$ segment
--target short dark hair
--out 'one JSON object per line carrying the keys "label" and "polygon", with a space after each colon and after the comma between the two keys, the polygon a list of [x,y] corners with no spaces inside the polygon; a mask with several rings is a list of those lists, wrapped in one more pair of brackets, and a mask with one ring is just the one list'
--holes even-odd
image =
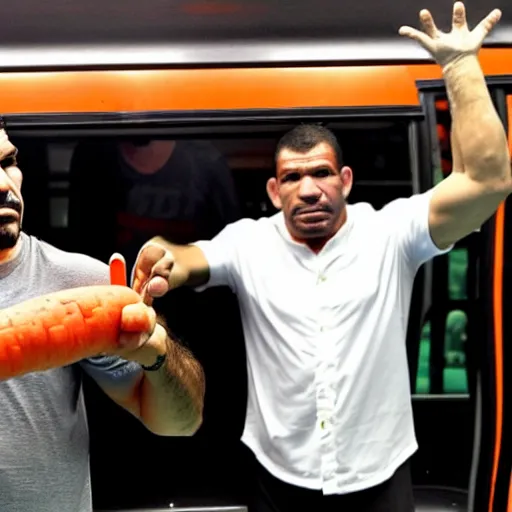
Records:
{"label": "short dark hair", "polygon": [[326,143],[331,146],[334,151],[337,161],[338,167],[342,167],[343,157],[341,148],[334,133],[324,126],[317,124],[300,124],[282,136],[277,145],[275,153],[275,160],[277,161],[278,156],[283,149],[289,149],[296,152],[304,153],[309,151],[319,144]]}

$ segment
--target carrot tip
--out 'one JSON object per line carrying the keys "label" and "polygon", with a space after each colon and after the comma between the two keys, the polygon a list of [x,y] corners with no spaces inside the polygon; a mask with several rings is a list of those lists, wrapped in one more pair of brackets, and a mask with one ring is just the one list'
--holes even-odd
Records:
{"label": "carrot tip", "polygon": [[110,273],[110,280],[112,285],[116,285],[127,286],[126,262],[124,257],[118,253],[114,253],[111,257],[109,261]]}
{"label": "carrot tip", "polygon": [[115,252],[117,253],[113,253],[111,257],[110,256],[109,265],[111,265],[114,261],[118,261],[121,262],[125,265],[126,265],[126,261],[123,255],[119,253]]}

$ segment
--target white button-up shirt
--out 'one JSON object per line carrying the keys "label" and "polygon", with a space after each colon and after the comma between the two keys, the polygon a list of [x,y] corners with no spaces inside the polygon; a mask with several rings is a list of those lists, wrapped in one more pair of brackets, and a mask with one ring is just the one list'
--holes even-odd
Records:
{"label": "white button-up shirt", "polygon": [[[413,423],[405,340],[413,281],[420,264],[442,252],[432,242],[428,227],[429,193],[394,201],[378,212],[365,202],[348,206],[348,221],[317,255],[290,237],[282,213],[257,220],[245,219],[229,225],[211,241],[198,242],[210,266],[210,280],[206,286],[228,285],[238,295],[247,349],[249,387],[246,421],[242,439],[268,471],[281,480],[305,488],[322,489],[325,494],[348,493],[371,487],[388,479],[417,449]],[[223,340],[216,340],[220,351]]]}

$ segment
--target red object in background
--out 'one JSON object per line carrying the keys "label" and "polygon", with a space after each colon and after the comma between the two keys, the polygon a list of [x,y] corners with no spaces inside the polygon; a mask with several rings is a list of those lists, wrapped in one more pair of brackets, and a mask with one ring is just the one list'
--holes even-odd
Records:
{"label": "red object in background", "polygon": [[444,125],[440,124],[437,124],[437,133],[441,149],[441,150],[445,151],[449,151],[450,149],[450,140],[449,133],[447,129]]}
{"label": "red object in background", "polygon": [[449,111],[449,102],[446,100],[438,100],[435,102],[436,110],[443,111]]}
{"label": "red object in background", "polygon": [[181,10],[187,14],[196,15],[215,15],[244,14],[254,14],[258,12],[262,12],[265,8],[263,6],[251,5],[246,5],[242,2],[238,3],[234,2],[218,2],[211,0],[206,1],[190,3],[185,3],[181,6]]}
{"label": "red object in background", "polygon": [[442,158],[441,161],[441,167],[442,173],[445,177],[446,176],[451,173],[452,169],[452,162],[449,160],[445,158]]}

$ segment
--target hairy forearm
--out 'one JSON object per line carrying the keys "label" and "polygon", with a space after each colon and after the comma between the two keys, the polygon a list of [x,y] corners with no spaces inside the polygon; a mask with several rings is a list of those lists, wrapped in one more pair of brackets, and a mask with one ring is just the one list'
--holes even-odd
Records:
{"label": "hairy forearm", "polygon": [[[452,143],[458,154],[456,165],[463,168],[470,178],[476,181],[493,185],[507,184],[511,181],[509,159],[506,135],[502,122],[499,117],[494,106],[486,84],[484,76],[476,56],[466,56],[458,61],[448,65],[443,70],[452,117]],[[454,166],[455,171],[461,171]]]}
{"label": "hairy forearm", "polygon": [[165,340],[166,362],[159,370],[152,372],[145,372],[139,388],[139,415],[142,422],[152,431],[160,435],[173,436],[182,436],[193,435],[201,425],[205,388],[203,369],[199,363],[187,349],[169,336],[163,326],[160,325],[156,328],[163,331],[161,335]]}

